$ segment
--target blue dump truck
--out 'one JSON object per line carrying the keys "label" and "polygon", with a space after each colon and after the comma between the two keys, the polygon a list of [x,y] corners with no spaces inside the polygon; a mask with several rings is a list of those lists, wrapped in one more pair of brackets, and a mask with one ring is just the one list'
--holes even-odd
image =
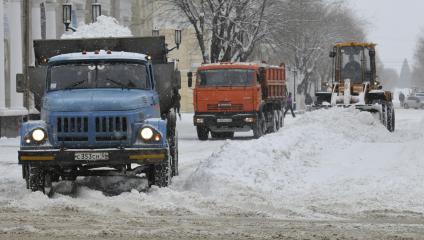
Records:
{"label": "blue dump truck", "polygon": [[176,118],[173,109],[181,85],[180,74],[174,62],[168,62],[165,38],[161,37],[63,40],[48,40],[34,41],[36,65],[28,68],[25,75],[17,77],[18,90],[33,92],[35,103],[40,112],[39,120],[30,120],[22,124],[20,131],[21,141],[19,153],[19,163],[22,167],[22,173],[29,189],[50,194],[54,182],[66,181],[73,184],[78,176],[107,176],[122,177],[129,180],[136,178],[146,178],[149,186],[154,185],[165,187],[169,185],[173,176],[178,175],[178,139],[176,129]]}

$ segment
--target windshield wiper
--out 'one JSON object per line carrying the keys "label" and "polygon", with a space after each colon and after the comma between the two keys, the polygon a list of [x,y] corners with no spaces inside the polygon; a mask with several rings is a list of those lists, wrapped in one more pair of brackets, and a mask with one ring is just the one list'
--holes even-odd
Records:
{"label": "windshield wiper", "polygon": [[107,78],[105,79],[123,88],[129,88],[129,87],[120,82],[116,81],[112,79]]}
{"label": "windshield wiper", "polygon": [[65,87],[64,90],[69,90],[74,88],[82,84],[88,80],[89,79],[84,79],[86,80],[82,80],[74,83],[69,86]]}

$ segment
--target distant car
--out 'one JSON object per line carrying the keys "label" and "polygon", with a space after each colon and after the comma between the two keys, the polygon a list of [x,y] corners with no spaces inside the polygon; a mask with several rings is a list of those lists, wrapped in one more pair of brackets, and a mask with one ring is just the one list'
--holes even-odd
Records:
{"label": "distant car", "polygon": [[408,96],[404,104],[404,108],[407,109],[411,108],[420,109],[418,108],[424,109],[424,94],[417,94],[413,96]]}

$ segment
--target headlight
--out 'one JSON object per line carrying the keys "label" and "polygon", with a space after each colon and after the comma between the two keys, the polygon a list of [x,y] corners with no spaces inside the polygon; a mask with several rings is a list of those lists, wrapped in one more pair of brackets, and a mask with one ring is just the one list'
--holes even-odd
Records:
{"label": "headlight", "polygon": [[202,118],[196,118],[196,123],[201,124],[205,123],[204,122],[204,119]]}
{"label": "headlight", "polygon": [[249,117],[247,118],[246,118],[243,120],[247,123],[251,123],[255,122],[255,118]]}
{"label": "headlight", "polygon": [[153,130],[151,128],[147,127],[146,127],[142,129],[140,133],[142,139],[145,140],[151,140],[154,134]]}
{"label": "headlight", "polygon": [[46,136],[46,134],[44,130],[40,129],[35,129],[32,133],[31,135],[32,139],[36,142],[41,142],[45,140]]}

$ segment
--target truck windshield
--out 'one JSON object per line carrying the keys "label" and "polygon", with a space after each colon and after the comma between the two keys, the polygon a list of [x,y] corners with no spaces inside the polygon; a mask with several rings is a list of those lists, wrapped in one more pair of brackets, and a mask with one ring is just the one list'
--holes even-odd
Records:
{"label": "truck windshield", "polygon": [[101,62],[97,63],[77,63],[57,65],[52,66],[49,68],[48,81],[48,90],[55,90],[78,89],[93,88],[110,88],[147,89],[150,87],[147,68],[144,64],[134,63],[125,63],[121,62],[117,63],[110,63]]}
{"label": "truck windshield", "polygon": [[205,70],[199,72],[198,85],[201,86],[244,86],[251,85],[253,82],[255,74],[253,70],[237,69],[227,69],[223,70],[221,69],[219,70]]}

